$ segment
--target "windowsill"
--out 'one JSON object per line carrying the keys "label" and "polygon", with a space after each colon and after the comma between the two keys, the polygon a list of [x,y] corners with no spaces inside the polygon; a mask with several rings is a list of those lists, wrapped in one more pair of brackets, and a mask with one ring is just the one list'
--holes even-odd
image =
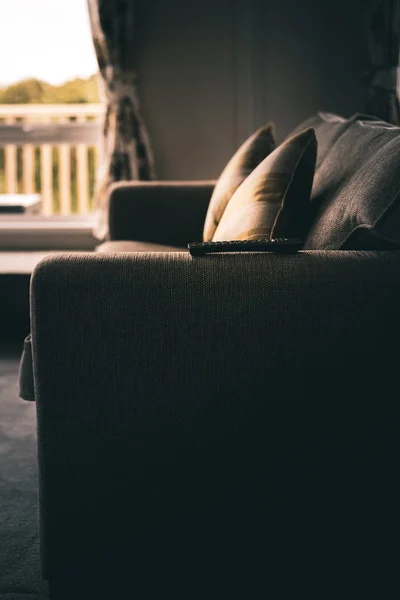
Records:
{"label": "windowsill", "polygon": [[83,216],[79,215],[61,216],[52,216],[48,217],[28,215],[0,215],[0,250],[89,250],[93,250],[100,242],[92,234],[95,221],[95,215]]}

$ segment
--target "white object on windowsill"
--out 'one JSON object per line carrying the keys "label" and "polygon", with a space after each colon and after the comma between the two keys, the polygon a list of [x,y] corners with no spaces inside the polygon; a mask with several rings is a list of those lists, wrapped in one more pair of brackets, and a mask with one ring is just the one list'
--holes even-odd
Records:
{"label": "white object on windowsill", "polygon": [[40,214],[41,202],[41,198],[40,194],[0,194],[0,214],[4,215],[5,214]]}

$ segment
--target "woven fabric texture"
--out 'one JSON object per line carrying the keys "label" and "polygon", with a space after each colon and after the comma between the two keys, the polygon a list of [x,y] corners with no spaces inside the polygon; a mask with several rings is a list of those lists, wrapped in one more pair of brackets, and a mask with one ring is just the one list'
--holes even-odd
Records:
{"label": "woven fabric texture", "polygon": [[204,241],[211,241],[220,222],[226,208],[231,198],[240,185],[250,174],[276,147],[273,125],[269,124],[260,128],[241,145],[224,169],[217,182],[210,201],[204,225],[203,237]]}
{"label": "woven fabric texture", "polygon": [[347,119],[336,114],[324,112],[319,112],[300,124],[287,136],[286,140],[310,128],[314,129],[318,145],[316,165],[315,171],[316,173],[324,161],[328,153],[340,136],[357,120],[377,120],[376,117],[357,113]]}
{"label": "woven fabric texture", "polygon": [[[400,247],[400,215],[399,200],[400,166],[400,128],[370,118],[366,120],[352,120],[335,141],[315,175],[311,199],[313,210],[313,221],[305,243],[305,249],[368,249],[372,250],[384,248]],[[360,227],[366,232],[362,239],[363,245],[359,246],[360,238],[356,233]],[[332,129],[337,130],[338,125],[331,119]],[[341,125],[342,119],[337,116],[336,122]]]}
{"label": "woven fabric texture", "polygon": [[269,589],[274,578],[286,586],[288,568],[297,584],[299,575],[308,582],[334,564],[327,580],[332,581],[338,558],[351,566],[351,577],[364,582],[387,554],[386,531],[398,536],[396,517],[400,500],[396,477],[400,435],[400,406],[394,390],[397,380],[398,308],[400,300],[399,253],[337,252],[301,252],[296,255],[248,254],[221,255],[195,259],[184,253],[76,254],[45,258],[34,271],[31,290],[32,342],[38,425],[39,490],[42,554],[50,584],[74,591],[77,582],[115,591],[123,580],[130,595],[154,592],[185,598],[221,598],[238,591],[254,593]]}
{"label": "woven fabric texture", "polygon": [[310,223],[310,196],[313,182],[317,150],[317,143],[314,130],[310,128],[286,141],[259,164],[232,196],[213,237],[214,241],[245,239],[268,239],[272,237],[281,237],[305,239]]}

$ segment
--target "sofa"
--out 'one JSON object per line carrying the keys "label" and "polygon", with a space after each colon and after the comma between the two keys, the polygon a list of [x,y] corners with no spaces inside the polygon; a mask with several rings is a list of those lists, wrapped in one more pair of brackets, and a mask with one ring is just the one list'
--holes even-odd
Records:
{"label": "sofa", "polygon": [[286,597],[307,593],[316,597],[360,597],[367,591],[378,597],[390,597],[396,574],[399,492],[397,477],[400,442],[400,405],[397,391],[400,289],[400,224],[397,199],[400,182],[400,129],[363,115],[346,118],[320,113],[301,125],[291,135],[312,127],[319,145],[310,202],[312,216],[301,252],[231,252],[192,257],[186,245],[201,238],[215,182],[121,182],[110,189],[109,238],[95,253],[74,253],[47,257],[35,268],[31,286],[31,350],[38,426],[39,514],[42,570],[55,598],[106,597],[158,598],[161,594],[177,598]]}

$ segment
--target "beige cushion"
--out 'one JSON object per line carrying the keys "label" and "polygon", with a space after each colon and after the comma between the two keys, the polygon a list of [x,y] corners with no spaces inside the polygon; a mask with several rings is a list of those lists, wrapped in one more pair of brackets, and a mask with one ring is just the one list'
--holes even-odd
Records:
{"label": "beige cushion", "polygon": [[229,201],[237,189],[248,176],[276,147],[273,125],[269,124],[259,129],[243,143],[228,163],[219,178],[214,189],[210,202],[207,213],[204,226],[203,237],[204,241],[209,241],[213,239],[214,234]]}
{"label": "beige cushion", "polygon": [[130,252],[182,252],[189,251],[184,247],[178,247],[158,244],[149,242],[133,241],[110,241],[102,244],[96,248],[97,252],[109,253]]}
{"label": "beige cushion", "polygon": [[294,237],[305,239],[311,222],[310,197],[313,182],[317,150],[317,143],[314,129],[310,128],[286,141],[271,154],[254,170],[233,195],[223,215],[213,238],[214,241],[245,239],[267,239],[275,237]]}

